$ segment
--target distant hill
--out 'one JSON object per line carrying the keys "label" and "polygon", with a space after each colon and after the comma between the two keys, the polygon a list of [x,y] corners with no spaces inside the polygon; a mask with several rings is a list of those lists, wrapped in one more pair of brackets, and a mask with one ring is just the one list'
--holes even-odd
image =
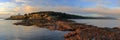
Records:
{"label": "distant hill", "polygon": [[16,19],[14,20],[18,19],[16,20],[25,19],[52,19],[50,18],[55,19],[113,19],[115,18],[107,17],[88,17],[77,15],[69,14],[60,12],[48,11],[43,11],[39,12],[35,12],[27,14],[21,15],[16,15],[12,16],[9,18],[6,19]]}

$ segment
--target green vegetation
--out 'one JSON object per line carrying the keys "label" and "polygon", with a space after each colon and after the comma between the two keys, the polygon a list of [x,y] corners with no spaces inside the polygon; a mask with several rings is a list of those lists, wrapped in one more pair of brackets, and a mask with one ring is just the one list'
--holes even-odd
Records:
{"label": "green vegetation", "polygon": [[48,11],[44,11],[40,12],[35,12],[27,14],[22,15],[18,15],[12,16],[9,18],[6,19],[19,20],[32,19],[49,19],[47,20],[56,19],[111,19],[113,18],[103,17],[87,17],[75,15],[64,13],[60,12]]}

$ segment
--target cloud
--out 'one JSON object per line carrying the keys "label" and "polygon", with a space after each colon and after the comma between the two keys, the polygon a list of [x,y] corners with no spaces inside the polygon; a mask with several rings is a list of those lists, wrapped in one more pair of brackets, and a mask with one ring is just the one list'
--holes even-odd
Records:
{"label": "cloud", "polygon": [[0,4],[0,8],[12,7],[10,8],[15,7],[18,5],[16,3],[12,2],[1,2]]}
{"label": "cloud", "polygon": [[113,9],[107,8],[83,8],[83,11],[88,12],[92,12],[104,14],[120,14],[120,8],[111,8]]}
{"label": "cloud", "polygon": [[18,7],[14,8],[14,12],[15,11],[19,13],[29,13],[39,11],[40,8],[38,7],[26,5],[25,5],[21,7]]}
{"label": "cloud", "polygon": [[0,7],[16,7],[18,5],[16,3],[12,2],[1,2],[0,5]]}
{"label": "cloud", "polygon": [[74,8],[76,7],[72,8],[74,7],[64,6],[54,6],[56,7],[49,6],[45,7],[41,6],[35,6],[25,5],[21,7],[18,7],[14,8],[14,11],[18,12],[22,13],[20,12],[27,13],[28,13],[40,11],[57,11],[62,12],[75,13],[90,13],[103,14],[120,14],[120,8],[110,8],[102,7],[98,6],[100,7],[90,8]]}
{"label": "cloud", "polygon": [[13,0],[16,2],[30,2],[32,0]]}
{"label": "cloud", "polygon": [[13,11],[14,13],[13,8],[17,6],[17,4],[12,2],[1,2],[0,5],[0,14],[4,14],[13,13]]}
{"label": "cloud", "polygon": [[81,0],[79,1],[90,2],[99,2],[104,0]]}
{"label": "cloud", "polygon": [[27,2],[24,0],[15,0],[15,2]]}
{"label": "cloud", "polygon": [[[62,3],[57,3],[59,1],[51,0],[53,1],[49,0],[38,0],[40,1],[36,0],[14,0],[14,2],[8,2],[0,3],[0,10],[2,14],[2,11],[6,11],[6,12],[10,11],[10,13],[14,13],[12,12],[19,13],[27,13],[39,11],[59,11],[63,12],[76,13],[92,13],[107,14],[120,14],[119,10],[120,12],[120,8],[111,8],[113,9],[104,7],[108,4],[109,4],[109,1],[99,0],[77,0],[74,2],[78,1],[91,2],[95,2],[96,4],[95,5],[97,6],[89,8],[84,8],[78,7],[68,6],[70,2],[71,3],[69,0],[64,0],[60,1],[63,2],[63,4]],[[21,3],[22,4],[17,4],[17,3]],[[64,3],[66,4],[64,5],[63,6]],[[63,5],[59,5],[60,4],[62,4]],[[56,3],[52,3],[53,2],[54,2]],[[74,6],[74,3],[73,4]],[[54,6],[55,5],[57,6]]]}

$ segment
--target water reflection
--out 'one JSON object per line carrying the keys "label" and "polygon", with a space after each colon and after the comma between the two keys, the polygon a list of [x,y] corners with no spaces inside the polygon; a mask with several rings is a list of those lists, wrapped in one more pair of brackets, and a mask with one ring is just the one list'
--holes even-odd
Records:
{"label": "water reflection", "polygon": [[0,40],[64,40],[64,39],[63,35],[67,33],[68,32],[59,31],[55,30],[57,31],[52,31],[44,28],[40,28],[33,26],[24,26],[18,25],[18,26],[11,24],[19,21],[12,20],[14,21],[10,20],[0,20],[1,24],[0,22]]}
{"label": "water reflection", "polygon": [[[68,32],[58,31],[57,30],[53,31],[43,28],[39,28],[34,26],[28,26],[14,25],[12,24],[17,22],[19,21],[13,20],[0,20],[0,40],[64,40],[64,39],[63,35],[67,33]],[[80,23],[84,23],[94,25],[101,27],[119,27],[120,26],[119,23],[120,25],[120,20],[104,20],[90,19],[82,19],[78,20],[79,19],[75,20],[76,22]]]}
{"label": "water reflection", "polygon": [[120,27],[120,20],[115,20],[103,19],[79,19],[75,20],[77,19],[71,19],[79,23],[85,23],[90,25],[94,25],[100,27],[112,27],[110,28],[115,27]]}

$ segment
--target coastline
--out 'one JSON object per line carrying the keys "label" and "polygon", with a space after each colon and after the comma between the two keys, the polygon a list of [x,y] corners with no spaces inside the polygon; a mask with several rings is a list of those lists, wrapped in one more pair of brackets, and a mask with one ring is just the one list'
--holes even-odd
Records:
{"label": "coastline", "polygon": [[[46,12],[44,12],[46,13],[42,12],[43,14],[41,15],[42,14],[31,14],[23,16],[24,15],[20,16],[22,15],[15,17],[17,16],[13,17],[10,18],[14,18],[11,20],[15,19],[13,20],[18,19],[16,20],[22,19],[22,21],[20,22],[14,23],[14,25],[19,25],[28,26],[32,26],[32,25],[42,28],[46,28],[52,30],[67,31],[71,31],[69,33],[64,35],[65,40],[120,40],[120,34],[119,36],[120,32],[120,28],[115,27],[113,28],[106,28],[108,27],[102,28],[97,26],[84,24],[82,23],[77,23],[72,20],[68,20],[70,18],[71,19],[71,17],[68,17],[64,16],[67,18],[62,17],[60,12],[59,16],[58,14],[57,16],[53,14],[51,14],[55,16],[50,16],[52,15],[48,14],[52,12],[47,12],[47,15]],[[73,16],[72,18],[74,18]],[[62,18],[64,19],[61,19]],[[44,16],[43,15],[44,14]]]}
{"label": "coastline", "polygon": [[[103,40],[101,39],[105,40],[107,39],[110,40],[108,39],[112,40],[110,39],[115,40],[119,40],[120,34],[119,36],[120,32],[120,28],[115,28],[117,27],[113,28],[101,28],[96,26],[83,24],[84,23],[77,23],[71,20],[54,20],[54,22],[49,20],[43,21],[42,19],[40,23],[40,20],[30,20],[32,21],[29,20],[28,22],[22,21],[22,22],[23,23],[19,24],[21,22],[16,23],[15,24],[15,25],[19,25],[29,26],[33,25],[41,28],[46,28],[52,30],[66,31],[71,31],[69,33],[64,35],[65,40],[90,40],[95,39],[96,40],[100,39]],[[34,22],[34,24],[30,24],[33,23]],[[27,25],[25,24],[27,23]]]}

